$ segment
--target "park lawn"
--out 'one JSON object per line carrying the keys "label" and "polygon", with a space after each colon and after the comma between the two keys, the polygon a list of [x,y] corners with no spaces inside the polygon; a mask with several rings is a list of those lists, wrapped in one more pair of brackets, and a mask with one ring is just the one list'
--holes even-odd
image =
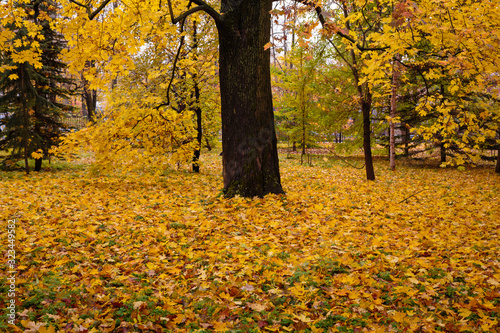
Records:
{"label": "park lawn", "polygon": [[[313,159],[313,166],[299,165],[297,156],[282,156],[281,167],[285,196],[270,195],[263,198],[222,198],[220,157],[215,152],[205,155],[200,176],[181,170],[164,172],[160,177],[145,173],[90,175],[81,167],[49,170],[27,176],[19,172],[0,172],[0,207],[2,226],[2,252],[6,253],[8,219],[16,219],[16,329],[8,325],[4,311],[0,323],[0,330],[35,332],[329,332],[498,332],[500,328],[500,180],[500,176],[485,168],[459,170],[398,165],[397,171],[389,172],[387,161],[376,161],[377,181],[371,182],[364,180],[364,172],[327,156]],[[5,309],[9,301],[6,279],[2,277],[0,306]],[[6,256],[0,266],[3,272],[8,270]]]}

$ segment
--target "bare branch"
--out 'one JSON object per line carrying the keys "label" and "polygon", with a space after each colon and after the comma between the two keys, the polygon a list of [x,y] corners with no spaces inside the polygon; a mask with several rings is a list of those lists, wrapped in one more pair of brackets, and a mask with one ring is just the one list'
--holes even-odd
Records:
{"label": "bare branch", "polygon": [[93,13],[89,15],[89,19],[91,20],[101,12],[104,8],[111,0],[104,0],[98,8],[92,12]]}
{"label": "bare branch", "polygon": [[416,196],[418,194],[424,191],[426,191],[426,189],[425,189],[418,191],[397,203],[399,204],[405,202],[407,203],[407,200],[411,198]]}
{"label": "bare branch", "polygon": [[168,7],[171,18],[173,24],[176,24],[192,14],[199,11],[203,11],[213,18],[218,27],[222,21],[222,17],[220,13],[219,13],[212,7],[202,0],[192,0],[191,2],[199,6],[188,10],[180,15],[180,16],[176,18],[173,11],[171,0],[168,0]]}
{"label": "bare branch", "polygon": [[90,3],[86,5],[79,2],[75,0],[68,0],[72,3],[76,5],[86,9],[89,20],[93,20],[105,7],[112,0],[104,0],[98,8],[93,11],[90,5]]}
{"label": "bare branch", "polygon": [[89,5],[85,5],[81,3],[74,0],[68,0],[72,3],[76,4],[76,5],[86,9],[87,13],[87,14],[90,18],[91,13],[91,9]]}
{"label": "bare branch", "polygon": [[[176,55],[174,59],[174,60],[172,68],[172,72],[168,87],[166,93],[167,101],[155,107],[157,110],[161,107],[168,106],[170,106],[170,92],[174,78],[175,78],[175,72],[177,67],[177,63],[179,59],[182,48],[184,44],[185,37],[186,36],[182,35]],[[180,28],[179,33],[182,34],[184,30],[184,26],[185,20],[182,20]]]}
{"label": "bare branch", "polygon": [[69,0],[70,2],[75,4],[81,7],[85,8],[89,8],[89,6],[87,5],[85,5],[81,3],[74,0]]}

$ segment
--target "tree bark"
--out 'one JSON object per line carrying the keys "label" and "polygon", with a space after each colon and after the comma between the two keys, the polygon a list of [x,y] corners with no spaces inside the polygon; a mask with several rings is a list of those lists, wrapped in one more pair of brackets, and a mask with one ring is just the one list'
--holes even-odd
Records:
{"label": "tree bark", "polygon": [[446,163],[446,149],[443,142],[441,142],[440,145],[440,157],[441,163]]}
{"label": "tree bark", "polygon": [[404,145],[405,143],[404,149],[404,153],[405,157],[408,157],[409,155],[409,149],[410,133],[408,128],[406,124],[405,125],[404,127],[405,131],[405,140]]}
{"label": "tree bark", "polygon": [[263,196],[270,193],[284,193],[281,185],[272,99],[270,68],[270,50],[263,47],[270,41],[271,8],[272,0],[228,0],[222,2],[222,22],[218,24],[219,35],[221,104],[222,122],[223,170],[225,197],[239,195],[246,197]]}
{"label": "tree bark", "polygon": [[500,173],[500,148],[499,146],[497,153],[497,161],[495,171],[496,173]]}
{"label": "tree bark", "polygon": [[206,148],[207,148],[209,152],[210,150],[211,152],[212,148],[208,139],[209,138],[205,136],[205,140]]}
{"label": "tree bark", "polygon": [[396,66],[395,61],[393,61],[392,72],[392,83],[391,92],[390,115],[391,119],[390,123],[389,144],[390,166],[391,171],[395,171],[395,123],[394,119],[396,116],[396,107],[397,109],[396,100],[397,88],[398,76],[398,72]]}
{"label": "tree bark", "polygon": [[197,130],[197,145],[195,149],[192,161],[192,166],[193,172],[199,173],[200,171],[199,160],[201,151],[202,139],[202,110],[199,104],[200,102],[200,92],[197,80],[194,84],[195,105],[194,110],[196,118]]}
{"label": "tree bark", "polygon": [[38,158],[34,160],[36,161],[35,162],[34,171],[41,171],[42,167],[42,158]]}
{"label": "tree bark", "polygon": [[[302,115],[302,119],[301,148],[302,149],[301,154],[301,164],[303,164],[303,158],[306,153],[306,120],[307,112],[306,114],[305,91],[305,83],[303,80],[301,87],[300,99]],[[302,52],[301,50],[300,67],[300,76],[304,81],[303,68],[303,62],[302,64],[303,56]]]}
{"label": "tree bark", "polygon": [[[87,117],[88,121],[93,122],[94,122],[95,118],[95,112],[97,104],[97,91],[95,90],[91,90],[90,88],[90,84],[87,79],[86,80],[84,76],[82,72],[81,76],[83,84],[83,92],[82,96],[85,103],[86,108],[87,112]],[[92,67],[95,65],[94,64],[90,62],[86,62],[86,67]]]}
{"label": "tree bark", "polygon": [[497,154],[497,161],[495,171],[496,173],[500,173],[500,144],[498,145]]}
{"label": "tree bark", "polygon": [[365,162],[366,176],[368,180],[375,180],[375,176],[374,171],[372,154],[371,147],[371,92],[366,92],[364,93],[370,96],[367,99],[362,101],[363,126],[363,142]]}
{"label": "tree bark", "polygon": [[29,144],[29,137],[30,119],[27,103],[28,96],[26,96],[25,83],[24,72],[25,74],[24,64],[19,65],[24,67],[19,70],[20,78],[20,93],[19,93],[21,101],[23,116],[23,137],[22,137],[24,149],[23,156],[24,154],[25,170],[26,174],[29,174],[30,172],[28,156]]}
{"label": "tree bark", "polygon": [[[358,94],[360,101],[363,120],[363,143],[365,164],[365,168],[367,180],[375,180],[372,154],[371,147],[371,115],[372,95],[370,89],[366,83],[361,85],[359,84],[360,80],[360,74],[357,67],[358,60],[354,51],[351,49],[350,54],[352,62],[350,66],[357,88]],[[348,17],[347,10],[344,6],[345,16]]]}
{"label": "tree bark", "polygon": [[[192,166],[193,172],[198,173],[200,172],[199,160],[201,151],[202,139],[202,110],[200,104],[200,91],[197,74],[195,73],[193,74],[194,86],[193,92],[194,96],[194,112],[196,117],[197,135],[197,145],[194,151],[192,162]],[[197,25],[195,20],[193,23],[193,44],[192,49],[194,52],[194,60],[197,61],[197,49],[198,45],[197,34]]]}
{"label": "tree bark", "polygon": [[395,112],[392,110],[394,110],[392,106],[392,99],[394,98],[391,98],[391,107],[390,118],[391,116],[389,135],[389,145],[390,169],[395,172],[395,124],[393,118],[395,116]]}
{"label": "tree bark", "polygon": [[[37,136],[41,134],[41,125],[38,120],[35,120],[33,128],[34,134]],[[42,158],[35,158],[35,162],[34,171],[38,172],[41,171],[42,165]],[[33,108],[34,113],[35,111],[35,115],[36,119],[38,119],[39,111],[40,113],[38,105],[36,105]]]}

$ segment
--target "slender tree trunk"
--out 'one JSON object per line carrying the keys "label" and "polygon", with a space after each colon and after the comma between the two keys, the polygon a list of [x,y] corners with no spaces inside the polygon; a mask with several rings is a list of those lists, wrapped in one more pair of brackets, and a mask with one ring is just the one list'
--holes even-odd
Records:
{"label": "slender tree trunk", "polygon": [[[194,151],[192,162],[192,166],[193,172],[198,173],[200,172],[199,160],[201,151],[202,139],[202,110],[200,104],[200,90],[196,73],[193,74],[194,86],[194,112],[196,117],[197,131],[197,145]],[[197,36],[197,28],[196,21],[193,21],[193,44],[192,48],[194,55],[194,60],[197,61],[197,49],[198,45]]]}
{"label": "slender tree trunk", "polygon": [[[440,157],[441,163],[446,163],[446,150],[445,145],[443,141],[444,140],[444,136],[443,135],[439,135],[440,143]],[[440,87],[441,96],[442,96],[441,100],[441,104],[443,104],[445,99],[445,91],[444,84],[441,84]],[[441,70],[444,75],[444,69],[441,69]]]}
{"label": "slender tree trunk", "polygon": [[220,80],[222,124],[223,167],[224,191],[227,197],[238,195],[246,197],[263,196],[269,193],[284,193],[281,185],[272,99],[270,68],[270,49],[264,50],[264,46],[270,41],[271,0],[222,0],[222,21],[219,25]]}
{"label": "slender tree trunk", "polygon": [[207,148],[209,152],[210,150],[211,152],[212,148],[208,139],[209,138],[205,136],[205,140],[206,148]]}
{"label": "slender tree trunk", "polygon": [[374,171],[372,154],[371,147],[371,95],[369,92],[364,92],[370,95],[370,97],[362,102],[363,126],[363,142],[365,162],[366,176],[368,180],[375,180],[375,176]]}
{"label": "slender tree trunk", "polygon": [[300,103],[302,114],[302,127],[301,150],[302,148],[301,155],[301,164],[303,164],[303,158],[306,153],[306,119],[307,115],[306,111],[305,94],[305,80],[303,72],[303,54],[301,50],[300,67],[300,76],[303,81],[301,86],[300,97]]}
{"label": "slender tree trunk", "polygon": [[497,152],[497,161],[495,171],[496,173],[500,173],[500,145]]}
{"label": "slender tree trunk", "polygon": [[29,174],[30,172],[28,156],[28,148],[26,143],[24,150],[24,154],[25,170],[26,174]]}
{"label": "slender tree trunk", "polygon": [[20,83],[21,85],[19,94],[21,99],[21,104],[23,115],[23,130],[22,128],[23,135],[22,140],[23,138],[25,170],[26,174],[30,174],[29,162],[28,158],[29,144],[29,139],[30,117],[28,108],[27,101],[28,96],[26,96],[25,77],[24,79],[25,67],[24,69],[25,64],[20,64],[20,69],[19,73],[20,79]]}
{"label": "slender tree trunk", "polygon": [[497,154],[497,161],[495,171],[496,173],[500,173],[500,144],[498,145]]}
{"label": "slender tree trunk", "polygon": [[[83,84],[83,94],[82,94],[85,104],[87,112],[87,117],[88,121],[93,122],[94,122],[95,118],[95,114],[97,99],[97,91],[95,90],[90,89],[90,83],[85,78],[82,72],[81,77]],[[94,64],[90,62],[86,62],[86,67],[90,67],[94,66]]]}
{"label": "slender tree trunk", "polygon": [[[36,104],[33,108],[33,109],[35,113],[35,120],[33,128],[35,136],[37,136],[41,134],[41,129],[39,121],[38,123],[39,109],[37,105]],[[43,158],[35,158],[35,162],[34,171],[38,172],[41,171]]]}
{"label": "slender tree trunk", "polygon": [[202,110],[199,104],[200,100],[200,92],[198,84],[194,76],[195,83],[194,84],[195,105],[194,110],[196,118],[197,130],[197,145],[195,149],[193,158],[192,163],[193,172],[200,173],[199,160],[201,151],[202,139]]}
{"label": "slender tree trunk", "polygon": [[391,117],[389,135],[389,149],[390,165],[390,169],[395,172],[395,125],[393,119],[393,117],[392,106],[390,116]]}
{"label": "slender tree trunk", "polygon": [[398,74],[396,66],[395,61],[393,61],[393,67],[392,65],[393,72],[391,92],[390,115],[391,120],[389,126],[390,124],[389,142],[390,168],[393,172],[395,169],[395,123],[394,119],[396,116],[396,107],[397,109],[396,101]]}
{"label": "slender tree trunk", "polygon": [[[363,143],[365,163],[366,176],[368,180],[375,180],[375,176],[374,171],[372,154],[371,147],[371,113],[372,95],[366,83],[362,85],[359,84],[360,79],[360,75],[357,68],[357,59],[356,55],[352,49],[350,53],[352,61],[351,71],[352,71],[358,91],[358,95],[361,102],[361,107],[363,119]],[[345,14],[347,17],[347,12]]]}
{"label": "slender tree trunk", "polygon": [[408,128],[405,123],[405,140],[404,153],[405,157],[409,156],[409,147],[410,133]]}

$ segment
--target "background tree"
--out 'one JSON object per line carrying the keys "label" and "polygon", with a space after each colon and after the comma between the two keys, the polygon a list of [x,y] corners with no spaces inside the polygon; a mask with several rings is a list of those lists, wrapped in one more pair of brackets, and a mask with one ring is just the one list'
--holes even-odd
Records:
{"label": "background tree", "polygon": [[373,86],[367,82],[363,70],[367,65],[366,61],[372,57],[376,56],[380,48],[373,45],[372,36],[380,32],[383,19],[389,15],[391,11],[390,7],[385,7],[376,1],[368,1],[360,2],[355,0],[335,2],[328,7],[320,7],[313,3],[305,2],[309,7],[315,8],[324,29],[322,34],[331,41],[330,43],[340,57],[350,69],[357,92],[357,99],[363,120],[363,142],[366,176],[368,180],[375,180],[375,174],[373,166],[372,149],[372,107],[374,103]]}
{"label": "background tree", "polygon": [[[323,54],[324,48],[316,51],[313,46],[308,44],[304,40],[299,38],[299,40],[295,47],[290,51],[286,60],[289,66],[281,69],[274,68],[276,87],[279,87],[280,92],[276,94],[278,109],[278,115],[281,119],[280,128],[283,132],[287,134],[289,140],[293,142],[299,142],[301,149],[301,163],[306,152],[306,148],[317,141],[319,128],[318,121],[319,121],[318,112],[320,106],[318,103],[318,97],[314,88],[314,83],[318,74],[319,63],[323,61]],[[301,34],[311,33],[302,29]]]}
{"label": "background tree", "polygon": [[[48,155],[50,148],[58,143],[59,137],[64,126],[60,119],[68,108],[59,101],[68,97],[68,90],[63,86],[68,84],[72,81],[65,77],[65,64],[59,60],[60,51],[65,45],[61,35],[55,32],[50,26],[55,14],[55,4],[50,2],[31,1],[30,3],[19,5],[27,14],[20,18],[18,24],[22,22],[21,28],[16,27],[12,24],[5,25],[5,29],[14,31],[10,49],[3,49],[3,63],[11,66],[0,75],[0,85],[2,92],[0,99],[3,115],[4,135],[0,142],[0,147],[10,152],[9,161],[14,162],[20,158],[24,159],[26,173],[29,173],[28,159],[32,156],[35,160],[35,171],[41,171],[43,157]],[[16,56],[20,54],[31,55],[37,62],[22,61]]]}
{"label": "background tree", "polygon": [[[449,164],[475,163],[480,156],[481,146],[489,139],[494,140],[498,126],[498,108],[494,102],[498,100],[497,79],[499,56],[499,38],[495,32],[499,25],[497,2],[493,0],[480,3],[464,3],[456,1],[443,2],[423,1],[416,3],[400,2],[396,4],[391,19],[383,23],[384,27],[380,34],[374,35],[372,39],[373,45],[381,50],[376,53],[371,52],[365,73],[373,86],[384,87],[381,73],[387,69],[395,55],[401,55],[401,62],[404,67],[420,80],[420,86],[413,90],[418,98],[415,104],[415,110],[424,121],[416,125],[414,132],[422,137],[424,141],[437,141],[440,147],[442,166]],[[448,155],[453,158],[446,161]]]}

